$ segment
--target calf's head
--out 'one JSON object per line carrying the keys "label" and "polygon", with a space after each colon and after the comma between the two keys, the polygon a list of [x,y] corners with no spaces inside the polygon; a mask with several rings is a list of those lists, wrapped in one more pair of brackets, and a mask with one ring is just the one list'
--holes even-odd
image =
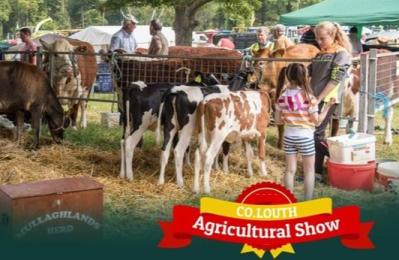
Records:
{"label": "calf's head", "polygon": [[194,86],[210,86],[214,85],[221,84],[219,80],[211,73],[209,74],[205,74],[201,72],[197,71],[193,72],[194,78],[195,79],[187,83],[187,85]]}
{"label": "calf's head", "polygon": [[69,82],[74,78],[76,78],[79,73],[77,66],[77,56],[74,55],[75,52],[84,52],[87,48],[80,46],[72,46],[66,39],[60,38],[55,41],[51,44],[41,40],[40,41],[44,49],[49,52],[53,57],[54,67],[52,76],[54,81],[54,85],[57,90],[61,89]]}
{"label": "calf's head", "polygon": [[54,141],[58,144],[59,144],[63,141],[64,137],[64,130],[69,127],[70,123],[71,123],[71,119],[68,113],[66,112],[65,112],[63,117],[61,118],[53,118],[47,117],[49,129],[51,135]]}
{"label": "calf's head", "polygon": [[259,87],[258,86],[259,79],[257,75],[256,70],[253,68],[247,68],[243,70],[241,70],[236,74],[230,78],[229,83],[229,89],[232,91],[236,91],[245,88],[255,89]]}

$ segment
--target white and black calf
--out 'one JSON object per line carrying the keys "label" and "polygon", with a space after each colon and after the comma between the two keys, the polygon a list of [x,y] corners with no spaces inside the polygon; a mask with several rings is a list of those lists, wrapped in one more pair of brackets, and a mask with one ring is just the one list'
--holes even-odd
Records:
{"label": "white and black calf", "polygon": [[242,91],[213,94],[206,97],[198,106],[197,119],[199,127],[199,134],[200,150],[196,149],[195,161],[194,192],[199,192],[199,175],[202,168],[204,175],[204,189],[206,193],[210,192],[209,178],[212,165],[219,150],[223,142],[231,143],[238,140],[243,140],[245,144],[248,175],[253,175],[252,164],[253,152],[250,143],[251,140],[257,140],[258,146],[258,154],[260,161],[260,174],[265,177],[267,174],[265,155],[266,132],[269,121],[271,106],[269,95],[265,90],[255,91],[247,90],[249,91]]}
{"label": "white and black calf", "polygon": [[173,86],[169,84],[146,84],[140,81],[138,82],[134,82],[128,87],[123,90],[123,114],[124,112],[123,121],[124,131],[121,142],[121,163],[120,178],[126,178],[129,180],[133,180],[133,172],[132,165],[134,150],[142,138],[145,131],[152,125],[157,122],[159,108],[163,94]]}
{"label": "white and black calf", "polygon": [[[138,81],[123,89],[123,111],[121,111],[124,130],[121,142],[121,163],[120,178],[126,178],[129,180],[133,180],[133,173],[132,164],[134,151],[138,144],[141,142],[144,132],[156,123],[162,98],[166,92],[172,89],[173,85],[165,83],[146,84],[142,81]],[[198,86],[198,85],[213,84],[217,82],[213,75],[206,75],[204,76],[200,73],[195,73],[195,76],[199,76],[202,80],[199,82],[190,82],[187,84]],[[186,87],[191,88],[191,86],[183,86]]]}

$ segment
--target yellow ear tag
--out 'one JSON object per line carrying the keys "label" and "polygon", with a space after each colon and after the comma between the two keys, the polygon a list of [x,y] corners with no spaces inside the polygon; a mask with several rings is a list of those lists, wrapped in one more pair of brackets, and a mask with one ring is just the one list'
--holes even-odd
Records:
{"label": "yellow ear tag", "polygon": [[197,75],[199,76],[195,77],[194,81],[198,83],[201,83],[202,82],[202,78],[201,75]]}

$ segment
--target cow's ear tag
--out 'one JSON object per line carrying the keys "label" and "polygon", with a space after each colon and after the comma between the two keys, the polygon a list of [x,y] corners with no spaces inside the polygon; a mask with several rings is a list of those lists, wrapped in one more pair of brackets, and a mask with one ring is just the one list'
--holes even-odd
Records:
{"label": "cow's ear tag", "polygon": [[194,81],[198,83],[202,83],[202,79],[201,75],[197,75],[199,76],[196,76]]}
{"label": "cow's ear tag", "polygon": [[250,82],[251,78],[251,75],[249,73],[247,76],[247,82]]}

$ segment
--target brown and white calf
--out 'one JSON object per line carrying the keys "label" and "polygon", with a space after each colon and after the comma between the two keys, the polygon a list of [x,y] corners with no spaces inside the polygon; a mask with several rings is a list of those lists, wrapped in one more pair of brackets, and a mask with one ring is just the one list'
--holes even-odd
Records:
{"label": "brown and white calf", "polygon": [[[57,97],[77,98],[88,99],[93,84],[96,78],[96,58],[94,55],[95,52],[93,46],[89,43],[77,40],[64,38],[59,38],[52,43],[48,43],[41,40],[41,44],[46,51],[53,53],[54,73],[50,73],[54,83],[54,87]],[[87,101],[83,100],[71,100],[61,99],[60,101],[62,105],[68,105],[68,114],[70,115],[72,122],[72,128],[76,129],[76,124],[79,107],[81,111],[80,127],[85,128],[87,127]],[[49,67],[45,69],[49,70]]]}
{"label": "brown and white calf", "polygon": [[210,190],[209,177],[214,160],[224,141],[231,143],[238,140],[243,140],[245,144],[248,174],[250,176],[253,174],[252,165],[253,152],[251,146],[250,141],[257,140],[258,146],[258,154],[260,161],[260,174],[265,177],[267,174],[265,155],[266,132],[269,121],[271,107],[271,103],[267,90],[255,91],[246,90],[226,93],[212,94],[208,96],[200,103],[198,108],[197,117],[199,128],[199,136],[200,148],[196,150],[195,161],[194,192],[199,192],[199,174],[202,168],[204,175],[204,191],[209,194]]}
{"label": "brown and white calf", "polygon": [[[161,126],[163,127],[164,139],[161,156],[161,165],[159,179],[159,184],[164,184],[165,169],[168,161],[171,148],[173,148],[176,172],[176,179],[178,186],[183,186],[183,161],[185,152],[187,151],[191,142],[191,138],[196,128],[196,113],[198,104],[208,95],[215,93],[219,93],[240,90],[253,85],[249,80],[253,73],[251,69],[241,70],[231,78],[229,85],[213,84],[205,84],[205,86],[190,86],[182,85],[171,88],[170,91],[163,96],[157,130],[157,143],[160,139],[160,132]],[[229,149],[228,144],[223,144],[224,157],[226,157]],[[223,170],[227,171],[227,164],[225,158]],[[185,157],[189,163],[189,156],[185,156]],[[206,82],[211,82],[206,76]]]}

